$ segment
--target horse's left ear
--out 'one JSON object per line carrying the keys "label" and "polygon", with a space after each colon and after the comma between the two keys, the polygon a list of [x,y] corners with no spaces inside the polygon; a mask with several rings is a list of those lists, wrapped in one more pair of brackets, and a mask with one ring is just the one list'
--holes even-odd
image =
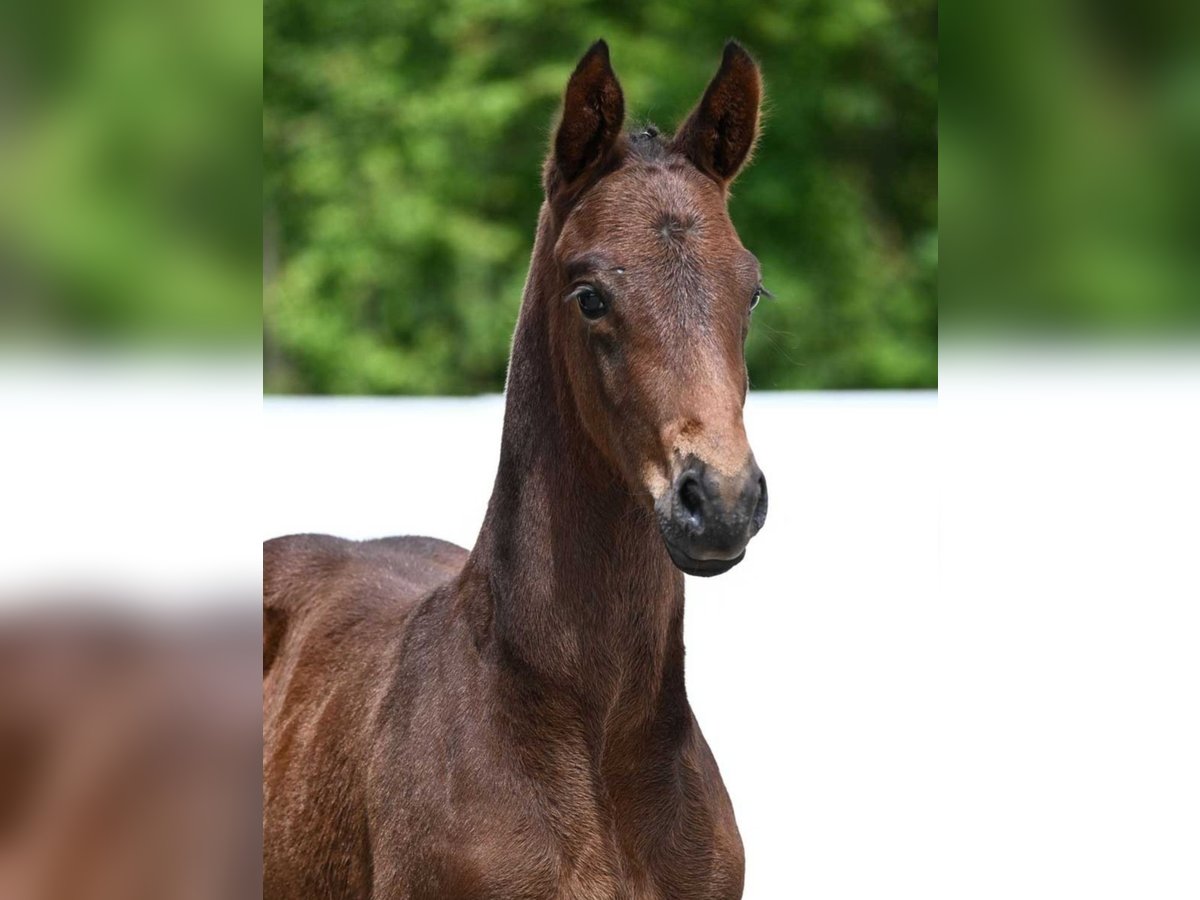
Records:
{"label": "horse's left ear", "polygon": [[570,79],[564,97],[562,116],[556,132],[551,165],[565,185],[577,184],[581,178],[597,173],[611,160],[624,120],[624,100],[622,90],[610,63],[609,50],[605,41],[599,39],[581,59]]}
{"label": "horse's left ear", "polygon": [[731,40],[726,44],[720,68],[708,86],[701,100],[674,138],[671,148],[687,156],[695,166],[723,185],[732,181],[749,158],[757,137],[762,91],[761,77],[757,63],[741,45]]}

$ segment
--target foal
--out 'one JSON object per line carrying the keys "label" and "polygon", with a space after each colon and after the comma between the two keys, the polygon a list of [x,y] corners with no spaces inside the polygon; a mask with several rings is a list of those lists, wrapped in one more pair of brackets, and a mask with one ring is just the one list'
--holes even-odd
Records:
{"label": "foal", "polygon": [[668,898],[728,900],[742,896],[743,852],[730,801],[687,701],[683,673],[683,573],[714,576],[736,565],[766,516],[766,485],[747,442],[741,415],[747,386],[743,349],[750,313],[762,290],[757,260],[741,245],[726,211],[727,188],[751,152],[757,130],[761,88],[757,65],[737,43],[727,44],[720,69],[677,136],[622,132],[624,97],[601,41],[582,58],[566,89],[563,114],[543,176],[546,195],[512,350],[499,470],[484,524],[472,552],[425,537],[356,542],[308,535],[271,540],[264,547],[264,887],[265,898],[396,898],[400,900]]}

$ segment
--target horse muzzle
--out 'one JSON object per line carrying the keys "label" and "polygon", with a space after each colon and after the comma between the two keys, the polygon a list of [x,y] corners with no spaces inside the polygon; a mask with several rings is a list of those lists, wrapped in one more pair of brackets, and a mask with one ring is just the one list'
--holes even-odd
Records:
{"label": "horse muzzle", "polygon": [[674,564],[687,574],[705,577],[722,574],[744,559],[747,544],[765,524],[768,502],[766,480],[752,456],[740,471],[731,475],[719,472],[695,456],[689,456],[680,465],[671,487],[656,502],[655,507],[665,545]]}

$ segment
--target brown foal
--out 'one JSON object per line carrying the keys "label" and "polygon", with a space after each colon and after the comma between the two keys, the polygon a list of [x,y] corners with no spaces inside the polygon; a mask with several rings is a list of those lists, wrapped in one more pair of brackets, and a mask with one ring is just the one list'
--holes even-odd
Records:
{"label": "brown foal", "polygon": [[740,898],[744,854],[729,797],[686,698],[683,665],[683,573],[712,576],[735,566],[766,517],[766,486],[747,441],[741,417],[747,386],[743,347],[751,311],[762,290],[757,260],[742,246],[727,213],[727,187],[753,150],[762,88],[756,63],[737,43],[727,44],[720,70],[677,135],[623,131],[624,100],[603,41],[582,58],[567,87],[562,117],[543,176],[546,194],[512,350],[499,470],[484,524],[472,552],[425,537],[356,542],[310,535],[273,539],[264,548],[264,893],[267,898],[394,898],[398,900]]}

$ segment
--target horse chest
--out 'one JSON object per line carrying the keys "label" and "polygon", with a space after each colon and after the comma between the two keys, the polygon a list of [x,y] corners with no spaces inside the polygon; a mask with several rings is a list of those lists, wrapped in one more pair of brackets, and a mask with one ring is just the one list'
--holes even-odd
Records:
{"label": "horse chest", "polygon": [[453,900],[648,900],[738,900],[742,894],[743,855],[737,832],[720,826],[702,835],[687,835],[678,841],[649,848],[645,858],[636,858],[621,849],[622,837],[609,828],[598,829],[586,838],[562,841],[518,819],[482,822],[462,835],[457,849],[441,860],[439,870],[419,880],[439,886],[434,892],[415,896]]}
{"label": "horse chest", "polygon": [[706,873],[682,879],[668,868],[662,870],[638,868],[628,861],[615,858],[601,858],[590,860],[498,857],[492,848],[482,853],[471,852],[456,859],[439,875],[422,881],[438,885],[437,890],[412,896],[442,900],[587,900],[738,900],[741,896],[741,858],[732,854],[709,856],[705,861]]}

